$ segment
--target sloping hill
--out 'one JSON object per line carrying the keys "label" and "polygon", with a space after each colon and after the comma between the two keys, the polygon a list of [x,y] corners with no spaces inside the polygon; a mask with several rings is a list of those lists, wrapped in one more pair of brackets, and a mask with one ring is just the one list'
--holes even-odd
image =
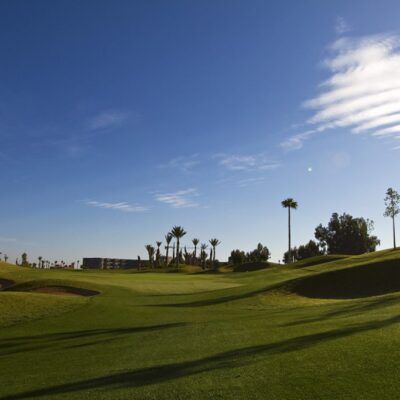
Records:
{"label": "sloping hill", "polygon": [[360,400],[396,399],[400,390],[398,367],[400,290],[397,286],[400,252],[385,251],[354,257],[326,257],[319,264],[315,259],[302,267],[277,265],[247,273],[226,272],[209,274],[126,273],[102,271],[80,271],[34,270],[0,265],[0,277],[15,281],[14,289],[30,289],[44,284],[82,286],[101,292],[100,296],[86,297],[58,296],[28,292],[0,291],[0,320],[6,314],[14,316],[13,325],[0,328],[0,400],[45,399],[94,400],[139,399],[148,400],[197,399],[282,400],[336,399]]}
{"label": "sloping hill", "polygon": [[297,268],[302,268],[310,266],[319,265],[331,262],[348,258],[350,256],[344,255],[320,255],[322,256],[317,256],[308,258],[303,260],[288,264],[288,267]]}
{"label": "sloping hill", "polygon": [[289,285],[292,291],[302,296],[313,298],[330,299],[351,299],[381,295],[400,291],[400,255],[399,251],[384,251],[361,256],[343,258],[338,262],[329,263],[329,269],[324,268],[323,271],[314,274],[297,280]]}

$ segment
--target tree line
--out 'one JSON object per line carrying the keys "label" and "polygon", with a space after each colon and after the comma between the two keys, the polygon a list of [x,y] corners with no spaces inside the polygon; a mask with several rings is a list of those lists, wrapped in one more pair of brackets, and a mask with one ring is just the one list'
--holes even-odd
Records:
{"label": "tree line", "polygon": [[[282,201],[282,206],[288,209],[288,250],[284,253],[283,260],[286,263],[297,261],[310,257],[327,254],[344,254],[355,255],[375,251],[380,242],[378,238],[371,234],[374,228],[374,224],[372,220],[361,218],[363,217],[355,218],[349,214],[345,213],[341,215],[337,213],[333,213],[327,227],[320,224],[315,228],[314,234],[316,241],[310,240],[307,244],[292,248],[291,243],[291,209],[298,209],[298,203],[290,198]],[[384,216],[392,219],[393,249],[396,249],[396,230],[395,221],[396,217],[400,212],[400,195],[395,189],[389,188],[386,192],[384,200],[385,207]]]}
{"label": "tree line", "polygon": [[[281,206],[288,210],[288,249],[283,256],[283,262],[288,263],[319,255],[330,254],[345,254],[354,255],[375,251],[380,242],[378,238],[372,234],[374,226],[374,221],[360,217],[356,218],[346,213],[341,214],[333,213],[327,226],[320,224],[315,228],[314,235],[315,239],[297,247],[292,247],[292,210],[298,210],[298,203],[292,198],[287,198],[281,202]],[[181,249],[181,240],[187,233],[182,226],[174,226],[165,236],[165,255],[161,250],[163,242],[158,240],[155,246],[149,243],[145,246],[148,256],[148,262],[151,268],[172,265],[178,268],[181,264],[196,265],[200,266],[204,269],[217,267],[219,262],[216,257],[216,248],[221,242],[218,238],[212,238],[206,243],[201,243],[199,238],[192,238],[193,247],[185,246]],[[238,264],[248,262],[267,262],[272,254],[267,247],[259,243],[253,251],[247,252],[237,249],[232,251],[229,258],[229,263]],[[384,216],[392,219],[393,249],[396,249],[396,218],[400,213],[400,195],[394,188],[388,188],[384,199],[385,207]],[[29,263],[27,253],[23,252],[20,263],[17,258],[16,265],[27,266],[38,268],[79,268],[79,262],[68,264],[63,261],[50,261],[38,256],[38,262]],[[9,258],[6,254],[2,254],[6,263]]]}
{"label": "tree line", "polygon": [[[144,245],[148,255],[150,268],[173,265],[179,268],[182,263],[189,265],[196,265],[201,266],[204,270],[208,267],[216,267],[218,263],[216,256],[216,248],[221,242],[218,238],[213,238],[208,241],[210,245],[210,250],[208,251],[208,243],[200,243],[200,239],[196,238],[192,238],[193,251],[186,246],[181,249],[181,240],[187,233],[182,226],[174,226],[164,237],[166,245],[164,246],[165,252],[165,257],[161,252],[162,241],[157,241],[155,247],[150,244]],[[172,257],[170,257],[170,249],[172,253]],[[199,254],[197,251],[199,248]]]}
{"label": "tree line", "polygon": [[[298,203],[292,198],[287,198],[281,202],[281,205],[288,210],[288,249],[283,256],[283,262],[288,263],[305,259],[311,257],[328,254],[338,254],[355,255],[375,251],[380,242],[378,238],[372,234],[374,227],[374,221],[360,217],[356,218],[346,213],[341,214],[333,213],[326,227],[320,224],[315,228],[314,234],[315,240],[311,240],[307,243],[296,247],[292,247],[292,237],[291,233],[292,229],[291,212],[298,209]],[[384,200],[385,208],[384,216],[392,219],[393,250],[396,249],[396,230],[395,219],[400,213],[400,194],[392,188],[388,188]],[[233,264],[237,264],[254,261],[267,261],[269,258],[269,250],[263,245],[259,244],[256,250],[249,253],[236,249],[231,252],[230,260]],[[262,254],[268,254],[268,257],[256,258],[250,254],[257,254],[257,250],[264,249]]]}

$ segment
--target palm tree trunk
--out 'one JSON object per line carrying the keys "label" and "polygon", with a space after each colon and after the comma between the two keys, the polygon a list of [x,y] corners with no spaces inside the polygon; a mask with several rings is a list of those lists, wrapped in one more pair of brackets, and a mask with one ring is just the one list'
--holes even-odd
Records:
{"label": "palm tree trunk", "polygon": [[180,259],[179,248],[180,244],[179,242],[179,238],[177,238],[176,256],[177,258],[177,268],[179,268],[179,260],[180,262],[179,257]]}
{"label": "palm tree trunk", "polygon": [[215,262],[216,253],[215,255],[216,252],[215,249],[215,246],[213,246],[213,262]]}
{"label": "palm tree trunk", "polygon": [[395,250],[396,248],[396,239],[395,224],[395,218],[394,215],[392,219],[393,225],[393,244]]}
{"label": "palm tree trunk", "polygon": [[168,260],[169,248],[169,244],[167,244],[166,249],[166,266],[168,266]]}
{"label": "palm tree trunk", "polygon": [[288,210],[288,251],[289,263],[292,262],[291,239],[291,208],[289,205]]}

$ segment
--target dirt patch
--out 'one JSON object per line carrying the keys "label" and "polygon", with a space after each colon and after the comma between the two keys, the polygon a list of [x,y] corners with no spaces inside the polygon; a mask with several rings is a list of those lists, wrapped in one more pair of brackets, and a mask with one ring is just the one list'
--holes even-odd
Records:
{"label": "dirt patch", "polygon": [[31,292],[47,294],[58,295],[81,296],[85,296],[85,297],[98,295],[99,292],[92,290],[86,289],[67,286],[46,286],[42,287],[35,288],[30,290]]}
{"label": "dirt patch", "polygon": [[3,289],[7,288],[13,285],[15,282],[11,280],[0,278],[0,290]]}

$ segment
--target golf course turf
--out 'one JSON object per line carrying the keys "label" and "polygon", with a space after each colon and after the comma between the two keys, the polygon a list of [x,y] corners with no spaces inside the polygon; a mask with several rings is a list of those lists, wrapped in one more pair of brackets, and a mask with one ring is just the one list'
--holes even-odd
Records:
{"label": "golf course turf", "polygon": [[[136,399],[140,400],[153,399],[395,399],[399,397],[400,386],[400,251],[387,250],[359,256],[326,256],[287,265],[269,264],[266,268],[235,272],[225,268],[223,273],[103,271],[36,270],[0,263],[0,282],[9,282],[0,289],[0,400],[35,399]],[[62,290],[69,292],[94,295],[63,295]]]}

